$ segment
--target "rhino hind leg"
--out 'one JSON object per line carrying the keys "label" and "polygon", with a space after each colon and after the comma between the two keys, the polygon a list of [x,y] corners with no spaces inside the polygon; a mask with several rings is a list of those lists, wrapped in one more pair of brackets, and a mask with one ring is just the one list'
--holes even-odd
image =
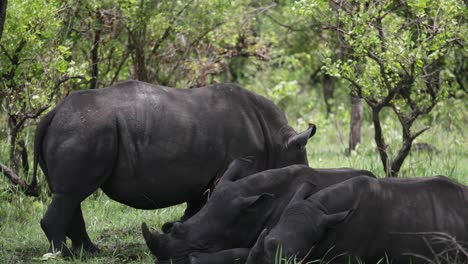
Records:
{"label": "rhino hind leg", "polygon": [[65,235],[70,238],[72,242],[72,248],[73,252],[77,253],[83,250],[92,253],[98,252],[99,250],[97,246],[92,242],[86,230],[85,224],[80,204],[75,210],[72,220],[68,229]]}
{"label": "rhino hind leg", "polygon": [[49,252],[56,252],[61,251],[63,256],[68,256],[72,255],[71,250],[67,247],[65,234],[73,219],[72,219],[76,210],[80,205],[81,200],[69,195],[55,193],[52,198],[52,201],[40,223],[41,227],[46,235],[51,245]]}

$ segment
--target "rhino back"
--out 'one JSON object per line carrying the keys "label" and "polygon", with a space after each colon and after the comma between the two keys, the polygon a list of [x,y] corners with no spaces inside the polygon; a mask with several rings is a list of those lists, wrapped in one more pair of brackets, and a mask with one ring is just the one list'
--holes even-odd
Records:
{"label": "rhino back", "polygon": [[243,230],[239,227],[236,231],[237,234],[245,233],[242,237],[249,242],[242,246],[252,246],[256,239],[256,235],[265,228],[271,230],[278,222],[284,210],[296,192],[302,184],[309,184],[315,187],[310,195],[327,187],[362,175],[366,175],[366,171],[351,169],[313,169],[306,165],[292,165],[284,168],[267,170],[244,178],[237,181],[243,191],[244,196],[260,195],[264,193],[274,194],[275,198],[273,205],[264,208],[258,216],[251,218],[257,221],[251,222],[248,229]]}
{"label": "rhino back", "polygon": [[[130,205],[143,208],[161,207],[183,202],[202,192],[213,177],[222,172],[228,162],[236,157],[249,155],[263,157],[265,144],[262,127],[258,120],[258,107],[252,103],[253,94],[235,85],[218,85],[194,89],[178,89],[156,86],[136,81],[127,81],[108,88],[75,92],[66,98],[58,108],[47,133],[45,152],[47,156],[47,163],[60,163],[66,154],[83,148],[97,160],[102,157],[100,164],[113,172],[106,180],[99,181],[108,195],[119,201],[135,200]],[[67,176],[61,176],[62,180],[55,179],[55,185],[61,185]],[[158,201],[158,205],[152,205],[153,201]]]}
{"label": "rhino back", "polygon": [[[409,262],[409,254],[419,254],[431,258],[430,248],[422,237],[427,234],[428,241],[437,232],[443,232],[455,237],[461,241],[468,242],[468,228],[465,223],[468,218],[467,196],[468,192],[467,187],[451,181],[444,177],[435,177],[420,179],[382,179],[360,178],[341,183],[339,187],[328,193],[331,187],[318,194],[326,194],[320,199],[330,201],[325,203],[331,214],[344,209],[336,199],[340,196],[345,203],[357,205],[349,220],[333,229],[317,246],[316,256],[323,255],[333,247],[330,257],[348,251],[351,255],[360,256],[365,261],[376,261],[387,255],[403,262]],[[432,245],[437,252],[441,250],[437,245]]]}

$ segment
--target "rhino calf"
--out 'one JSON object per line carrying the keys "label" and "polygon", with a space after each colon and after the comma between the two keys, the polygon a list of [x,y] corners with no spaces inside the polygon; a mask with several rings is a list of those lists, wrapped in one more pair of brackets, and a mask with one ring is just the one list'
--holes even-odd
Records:
{"label": "rhino calf", "polygon": [[353,260],[357,257],[366,263],[376,263],[382,259],[389,258],[395,263],[425,263],[435,257],[434,254],[444,252],[453,263],[466,263],[466,256],[457,255],[447,240],[443,242],[442,237],[454,237],[464,245],[468,240],[468,187],[454,182],[443,176],[428,178],[400,179],[375,179],[367,177],[357,177],[326,188],[314,194],[304,186],[298,190],[281,217],[277,225],[265,236],[259,238],[249,257],[248,264],[274,263],[275,254],[281,247],[281,252],[288,257],[293,256],[309,261],[319,259],[336,263],[348,263],[349,259]]}
{"label": "rhino calf", "polygon": [[175,225],[170,233],[166,234],[151,233],[145,224],[142,225],[143,235],[150,250],[157,258],[159,263],[172,263],[176,264],[189,263],[189,256],[192,263],[235,263],[236,258],[242,259],[242,254],[246,252],[245,249],[252,247],[261,231],[265,228],[270,228],[275,225],[295,191],[302,184],[310,185],[311,190],[315,192],[333,184],[355,177],[363,175],[374,177],[369,171],[344,168],[334,169],[314,169],[304,165],[294,165],[278,169],[271,169],[243,177],[250,163],[240,160],[234,160],[220,180],[206,205],[197,213],[185,222]]}

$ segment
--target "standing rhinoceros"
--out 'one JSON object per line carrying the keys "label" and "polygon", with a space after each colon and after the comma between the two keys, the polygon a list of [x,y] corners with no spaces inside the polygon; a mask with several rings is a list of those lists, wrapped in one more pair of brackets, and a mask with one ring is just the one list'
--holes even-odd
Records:
{"label": "standing rhinoceros", "polygon": [[147,209],[156,209],[187,202],[187,207],[183,219],[188,218],[200,209],[204,201],[203,193],[223,172],[234,158],[245,156],[254,156],[257,170],[283,167],[292,164],[307,164],[305,146],[308,140],[315,132],[315,126],[311,125],[306,131],[298,134],[288,124],[284,114],[270,100],[232,84],[221,84],[195,89],[176,89],[153,85],[137,81],[126,81],[104,89],[79,91],[71,94],[41,119],[36,131],[33,185],[36,181],[37,162],[41,166],[53,195],[51,204],[40,223],[53,249],[62,249],[65,254],[70,253],[65,246],[65,235],[72,240],[73,248],[82,247],[89,252],[97,250],[87,234],[80,204],[88,196],[100,188],[112,199],[136,208]]}

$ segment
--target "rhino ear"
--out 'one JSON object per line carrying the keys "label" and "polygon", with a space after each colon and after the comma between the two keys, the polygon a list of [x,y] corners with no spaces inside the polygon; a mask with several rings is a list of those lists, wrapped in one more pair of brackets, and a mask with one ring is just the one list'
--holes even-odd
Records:
{"label": "rhino ear", "polygon": [[354,210],[347,210],[341,212],[332,214],[328,214],[324,216],[324,222],[326,227],[334,227],[340,223],[344,221],[348,220]]}
{"label": "rhino ear", "polygon": [[231,162],[221,178],[220,182],[232,181],[236,181],[238,179],[243,178],[243,177],[254,173],[255,171],[253,170],[255,162],[255,157],[251,156],[246,156],[248,157],[239,158],[235,159]]}
{"label": "rhino ear", "polygon": [[291,137],[287,142],[287,146],[288,148],[295,147],[299,148],[304,147],[307,143],[308,139],[315,135],[316,131],[316,126],[313,124],[309,124],[309,128],[303,132],[300,133]]}
{"label": "rhino ear", "polygon": [[248,211],[254,211],[259,207],[261,207],[266,203],[273,200],[275,195],[267,193],[263,193],[263,194],[255,196],[245,197],[239,198],[239,202],[240,204],[241,210]]}
{"label": "rhino ear", "polygon": [[265,257],[264,246],[264,242],[265,238],[268,233],[268,229],[264,229],[259,236],[255,244],[251,249],[246,262],[245,264],[254,264],[261,263],[261,259],[264,255]]}

